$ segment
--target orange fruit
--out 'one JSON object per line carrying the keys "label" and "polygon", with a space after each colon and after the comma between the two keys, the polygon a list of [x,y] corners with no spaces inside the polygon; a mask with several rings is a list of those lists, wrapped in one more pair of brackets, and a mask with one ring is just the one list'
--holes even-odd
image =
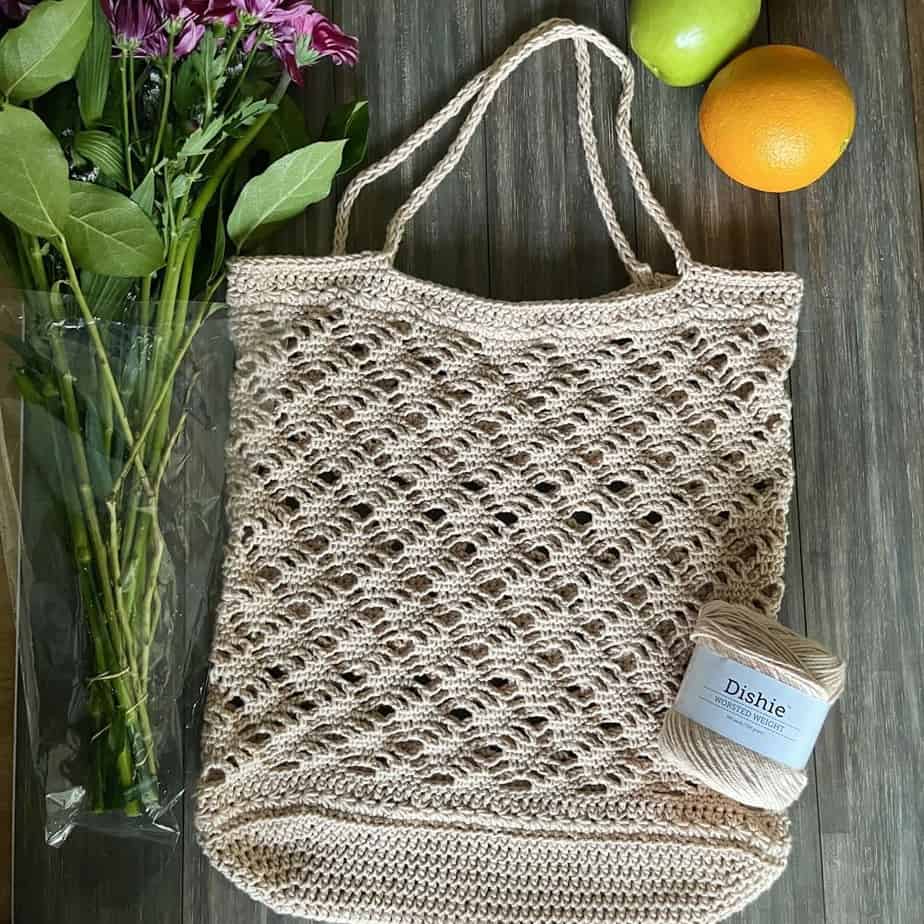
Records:
{"label": "orange fruit", "polygon": [[770,192],[783,192],[801,188],[817,180],[837,161],[851,140],[856,118],[853,94],[843,76],[827,58],[809,49],[787,45],[770,45],[752,48],[731,61],[715,76],[702,100],[699,119],[701,138],[710,156],[725,173],[746,186]]}

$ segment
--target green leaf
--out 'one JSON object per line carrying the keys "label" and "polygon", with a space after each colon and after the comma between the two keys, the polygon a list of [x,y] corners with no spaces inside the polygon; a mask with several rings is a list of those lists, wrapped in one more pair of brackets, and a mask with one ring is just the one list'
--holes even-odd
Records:
{"label": "green leaf", "polygon": [[100,130],[86,130],[76,134],[73,144],[74,151],[98,167],[101,173],[111,180],[123,186],[126,186],[124,155],[121,143],[116,137]]}
{"label": "green leaf", "polygon": [[[263,99],[247,99],[228,117],[227,122],[232,133],[238,134],[242,128],[249,126],[260,116],[267,112],[274,112],[278,105]],[[304,143],[308,144],[308,138]]]}
{"label": "green leaf", "polygon": [[226,80],[227,72],[223,55],[219,54],[218,43],[218,38],[215,32],[211,30],[206,30],[194,53],[190,56],[199,75],[203,87],[207,90],[211,90],[213,100],[217,97],[218,91]]}
{"label": "green leaf", "polygon": [[198,70],[193,55],[185,57],[175,68],[173,84],[172,103],[175,112],[183,119],[188,118],[190,113],[199,100],[200,96]]}
{"label": "green leaf", "polygon": [[265,112],[275,110],[275,105],[263,100],[248,100],[227,116],[218,114],[206,125],[195,130],[188,136],[176,154],[174,160],[181,165],[188,159],[207,156],[230,136],[238,133]]}
{"label": "green leaf", "polygon": [[200,156],[211,152],[224,127],[224,117],[218,115],[205,127],[197,129],[189,135],[177,153],[177,159],[183,159]]}
{"label": "green leaf", "polygon": [[81,287],[95,317],[106,320],[113,320],[128,305],[128,297],[135,280],[129,278],[122,278],[99,274],[84,270],[81,274]]}
{"label": "green leaf", "polygon": [[194,175],[182,173],[170,179],[168,186],[169,194],[172,199],[179,199],[188,193],[195,181]]}
{"label": "green leaf", "polygon": [[76,71],[76,82],[81,116],[85,125],[91,127],[102,121],[109,89],[110,63],[112,55],[112,34],[111,29],[99,3],[91,2],[92,24],[90,35]]}
{"label": "green leaf", "polygon": [[135,189],[130,198],[139,205],[148,217],[153,219],[154,215],[154,204],[156,187],[155,178],[155,174],[153,169],[147,173],[142,181]]}
{"label": "green leaf", "polygon": [[39,117],[29,110],[11,106],[0,109],[0,212],[27,233],[44,237],[55,237],[64,226],[69,210],[68,165],[58,142]]}
{"label": "green leaf", "polygon": [[74,75],[90,35],[93,22],[92,0],[43,0],[28,15],[21,25],[9,31],[0,41],[0,92],[14,103],[36,98],[58,84],[71,79]]}
{"label": "green leaf", "polygon": [[253,144],[251,149],[266,151],[272,160],[276,160],[292,152],[308,145],[311,141],[305,123],[304,114],[297,104],[290,96],[286,95],[281,98],[276,112],[271,116]]}
{"label": "green leaf", "polygon": [[163,264],[164,253],[163,242],[156,228],[140,206],[120,193],[89,183],[71,182],[71,214],[65,226],[65,236],[69,249],[81,267],[102,275],[121,277],[143,277],[151,274]]}
{"label": "green leaf", "polygon": [[365,160],[368,146],[369,117],[368,100],[362,99],[338,107],[331,111],[327,118],[322,133],[322,140],[329,141],[346,138],[347,142],[343,155],[343,160],[339,173],[351,172]]}
{"label": "green leaf", "polygon": [[291,218],[311,204],[326,198],[330,194],[331,185],[340,165],[346,140],[331,142],[319,142],[297,150],[270,165],[265,172],[249,181],[242,191],[229,218],[228,233],[240,249],[253,232],[262,226]]}
{"label": "green leaf", "polygon": [[29,374],[24,369],[20,369],[13,372],[14,382],[20,395],[24,402],[41,407],[45,404],[41,389]]}

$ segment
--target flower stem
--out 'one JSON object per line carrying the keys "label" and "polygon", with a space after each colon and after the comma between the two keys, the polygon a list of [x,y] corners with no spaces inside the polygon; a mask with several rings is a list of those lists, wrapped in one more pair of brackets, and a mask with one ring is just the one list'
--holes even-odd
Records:
{"label": "flower stem", "polygon": [[[147,276],[142,281],[139,308],[138,336],[140,341],[140,353],[139,357],[140,371],[134,391],[134,412],[139,419],[145,412],[150,372],[150,359],[148,355],[151,334],[152,312],[151,292],[154,276]],[[132,577],[131,573],[127,572],[129,552],[133,544],[138,512],[138,505],[128,504],[125,511],[121,560],[122,571],[127,573],[128,579]],[[112,474],[114,479],[124,480],[129,471],[122,466]],[[118,489],[113,489],[113,495],[118,495]],[[113,481],[118,486],[122,481]],[[136,448],[131,451],[141,451]]]}
{"label": "flower stem", "polygon": [[[262,130],[274,110],[270,110],[264,113],[255,120],[248,129],[225,153],[197,196],[190,212],[190,217],[196,220],[201,220],[212,199],[218,190],[222,181]],[[270,100],[272,104],[277,104],[285,93],[291,81],[289,73],[283,73]]]}
{"label": "flower stem", "polygon": [[107,505],[109,524],[109,547],[110,565],[117,617],[122,635],[124,651],[129,669],[134,675],[138,676],[138,667],[133,634],[125,604],[125,597],[121,571],[118,521],[114,502],[110,501]]}
{"label": "flower stem", "polygon": [[[184,306],[180,311],[184,319],[191,283],[192,268],[198,241],[198,225],[223,179],[257,136],[271,115],[269,111],[256,120],[245,133],[227,151],[193,203],[190,213],[196,228],[191,239],[178,238],[172,243],[158,309],[154,353],[146,386],[146,420],[124,466],[113,487],[114,494],[121,491],[129,471],[141,454],[145,452],[148,463],[156,466],[163,457],[163,445],[169,420],[169,406],[164,407],[167,396],[171,394],[176,374],[208,312],[208,302],[204,303],[195,321],[174,353],[174,362],[164,375],[165,353],[168,346],[176,346],[183,329],[177,323],[176,313],[178,294]],[[130,558],[140,554],[146,546],[151,516],[147,516],[136,528],[140,501],[136,491],[128,506],[128,519],[133,531]],[[287,90],[291,79],[288,74],[283,74],[270,101],[277,104]]]}
{"label": "flower stem", "polygon": [[156,166],[161,150],[171,102],[175,36],[171,32],[168,42],[168,52],[163,87],[159,125],[154,147],[148,165],[149,170]]}
{"label": "flower stem", "polygon": [[249,53],[248,53],[240,74],[228,99],[227,105],[229,109],[231,105],[240,91],[249,73],[257,52],[259,45],[256,43]]}
{"label": "flower stem", "polygon": [[[164,416],[169,424],[169,404],[166,400],[172,390],[174,376],[185,355],[185,349],[176,357],[168,375],[164,376],[167,352],[174,339],[174,322],[177,294],[181,281],[188,238],[184,236],[173,239],[157,310],[153,356],[149,365],[143,404],[145,420],[136,442],[130,448],[129,455],[112,488],[112,497],[117,498],[131,469],[147,458],[154,468],[158,466],[164,439],[160,436],[160,423]],[[150,532],[154,529],[156,542],[162,542],[157,517],[156,489],[149,493],[149,501],[143,507],[140,486],[136,484],[126,503],[127,517],[125,536],[128,540],[127,551],[123,548],[123,557],[126,562],[139,561],[147,554]],[[138,574],[136,570],[132,574],[132,595],[138,592]],[[147,579],[156,581],[157,575],[154,571]]]}
{"label": "flower stem", "polygon": [[107,558],[96,512],[90,471],[81,435],[80,422],[73,377],[58,327],[65,320],[59,294],[51,291],[49,299],[52,321],[49,327],[49,335],[59,380],[58,384],[78,480],[77,491],[83,509],[92,547],[96,555],[102,585],[103,601],[107,613],[115,615],[115,602],[113,597]]}
{"label": "flower stem", "polygon": [[235,30],[228,44],[227,50],[225,54],[225,66],[227,67],[231,64],[231,60],[244,34],[245,30],[244,26],[239,25]]}
{"label": "flower stem", "polygon": [[177,303],[177,310],[174,322],[173,336],[170,346],[174,353],[179,346],[185,333],[195,260],[201,232],[197,229],[190,238],[184,258]]}
{"label": "flower stem", "polygon": [[126,172],[129,190],[134,190],[134,184],[129,115],[129,92],[127,76],[128,54],[127,49],[122,47],[120,57],[121,98],[122,106],[122,121],[123,143]]}
{"label": "flower stem", "polygon": [[[65,468],[65,463],[53,431],[51,437],[54,456],[71,534],[72,548],[76,564],[81,604],[89,625],[96,672],[100,676],[110,674],[114,665],[107,655],[106,628],[99,611],[92,579],[92,559],[85,524],[81,517],[81,505],[75,489],[72,471]],[[132,790],[134,781],[130,756],[123,745],[115,764],[120,787],[126,794]],[[125,811],[137,813],[141,809],[136,800],[128,799]],[[106,695],[107,708],[110,712],[114,707],[110,695]],[[97,767],[99,773],[103,768]]]}
{"label": "flower stem", "polygon": [[[160,403],[165,397],[165,389],[158,390],[163,368],[165,347],[172,338],[173,311],[182,263],[182,248],[186,238],[175,238],[171,244],[165,276],[161,289],[155,324],[153,356],[146,366],[146,376],[141,406],[145,421],[137,439],[129,448],[129,455],[120,473],[112,485],[111,498],[117,502],[131,469],[145,471],[144,458],[150,432],[158,418]],[[142,507],[141,483],[136,483],[125,502],[126,522],[123,538],[122,560],[131,582],[131,598],[137,593],[138,570],[132,568],[130,562],[139,562],[146,553],[150,526],[159,536],[157,503],[153,500],[155,493],[149,483],[145,484],[148,489],[148,503]]]}
{"label": "flower stem", "polygon": [[[89,465],[83,441],[73,375],[59,329],[66,318],[58,287],[50,288],[40,246],[36,238],[21,234],[21,247],[29,264],[34,284],[47,291],[50,314],[49,337],[57,373],[57,388],[60,398],[76,477],[66,476],[62,467],[60,480],[71,516],[72,540],[86,613],[94,643],[98,667],[112,674],[112,691],[124,715],[133,754],[142,776],[141,791],[146,804],[155,804],[157,800],[156,786],[151,778],[157,770],[153,756],[153,740],[146,708],[135,683],[139,678],[128,671],[126,646],[130,643],[119,620],[106,550],[96,509]],[[134,788],[131,760],[119,757],[117,771],[123,790],[130,793]],[[95,593],[92,589],[91,566],[97,573],[103,608],[101,613],[94,601]],[[137,802],[133,796],[127,796],[126,811],[137,811]]]}
{"label": "flower stem", "polygon": [[[136,446],[132,447],[126,466],[135,464],[150,454],[150,447],[147,440],[159,412],[162,390],[159,391],[163,376],[167,350],[173,338],[173,328],[177,294],[184,260],[186,237],[177,237],[171,245],[164,281],[162,285],[156,318],[153,353],[149,371],[144,402],[145,421]],[[113,489],[121,487],[125,470],[117,481]]]}
{"label": "flower stem", "polygon": [[103,445],[103,454],[105,460],[111,459],[114,428],[113,415],[113,406],[110,392],[105,388],[100,391],[99,402],[100,406],[99,410],[102,427]]}
{"label": "flower stem", "polygon": [[48,292],[49,284],[41,248],[37,238],[19,231],[22,252],[30,270],[35,288]]}
{"label": "flower stem", "polygon": [[149,370],[146,348],[149,336],[152,317],[151,295],[153,276],[148,276],[143,279],[141,288],[139,318],[140,335],[143,345],[141,361],[141,370],[137,387],[139,399],[139,408],[143,413]]}
{"label": "flower stem", "polygon": [[199,234],[198,226],[186,244],[182,260],[182,267],[169,340],[167,344],[169,352],[177,355],[173,364],[166,374],[156,401],[160,407],[154,432],[153,441],[148,448],[148,462],[154,471],[166,458],[166,454],[162,449],[169,425],[170,405],[166,398],[167,394],[172,394],[176,374],[185,352],[178,354],[177,350],[186,327],[189,300]]}
{"label": "flower stem", "polygon": [[154,398],[153,403],[133,449],[113,487],[113,493],[117,493],[128,475],[134,461],[132,456],[142,451],[145,442],[159,418],[159,412],[167,397],[171,394],[174,379],[208,313],[209,304],[204,301],[194,322],[187,332],[175,354],[174,361]]}
{"label": "flower stem", "polygon": [[132,57],[127,63],[129,79],[130,104],[132,129],[136,140],[140,138],[139,124],[137,113],[137,98],[135,71],[135,61]]}
{"label": "flower stem", "polygon": [[[127,445],[131,449],[136,442],[121,396],[118,386],[115,380],[106,350],[99,333],[97,322],[85,299],[66,241],[62,236],[55,242],[64,261],[71,287],[90,337],[101,371],[105,388],[110,392],[114,411]],[[139,477],[147,490],[151,491],[149,480],[142,460],[136,456],[136,465]]]}
{"label": "flower stem", "polygon": [[[143,687],[147,688],[149,678],[151,650],[156,632],[157,624],[155,613],[159,616],[160,602],[154,608],[154,599],[165,547],[163,536],[159,532],[155,537],[155,550],[146,581],[142,584],[144,592],[141,604],[140,618],[141,626],[140,630],[142,650],[141,676]],[[184,409],[165,449],[162,460],[155,477],[155,488],[154,507],[158,507],[161,487],[168,463],[174,449],[185,427],[188,413]]]}
{"label": "flower stem", "polygon": [[[49,301],[53,322],[49,327],[49,334],[58,374],[58,384],[76,475],[76,494],[79,501],[88,538],[87,545],[91,552],[102,593],[104,609],[109,630],[102,638],[104,644],[111,633],[111,651],[106,652],[105,662],[114,673],[113,689],[123,713],[136,763],[154,768],[151,734],[146,728],[146,709],[143,693],[134,685],[138,678],[130,673],[126,648],[130,641],[122,636],[113,590],[114,586],[96,507],[89,466],[81,432],[79,413],[73,384],[74,379],[58,328],[64,317],[60,296],[56,290],[51,290]],[[148,785],[145,789],[145,801],[152,804],[158,796]]]}
{"label": "flower stem", "polygon": [[149,326],[151,318],[151,297],[153,280],[153,276],[147,276],[142,281],[140,300],[140,325],[143,329]]}
{"label": "flower stem", "polygon": [[[163,447],[164,435],[160,432],[165,420],[169,422],[169,406],[166,402],[167,397],[172,394],[176,375],[209,312],[209,302],[204,302],[175,353],[173,364],[168,371],[154,400],[133,452],[140,452],[147,439],[152,439],[152,447],[149,457],[151,464],[157,466],[154,486],[155,500],[150,506],[154,511],[153,517],[149,509],[144,511],[145,515],[135,526],[141,511],[137,489],[129,502],[129,518],[133,525],[132,545],[128,554],[130,558],[141,558],[147,546],[149,531],[152,525],[156,525],[156,500],[173,447],[175,440]],[[113,494],[119,491],[130,471],[132,462],[128,458],[119,477],[114,484]],[[148,578],[149,582],[156,581],[156,573],[151,573]],[[161,535],[154,538],[158,543],[163,542]],[[151,431],[156,427],[156,433],[151,437]],[[146,600],[144,613],[148,613]],[[181,428],[176,431],[177,439]],[[185,421],[185,414],[181,421]]]}

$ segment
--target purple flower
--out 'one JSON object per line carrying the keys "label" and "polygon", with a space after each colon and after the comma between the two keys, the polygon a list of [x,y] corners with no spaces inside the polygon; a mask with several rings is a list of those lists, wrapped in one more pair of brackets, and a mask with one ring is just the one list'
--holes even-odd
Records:
{"label": "purple flower", "polygon": [[38,0],[0,0],[0,19],[4,19],[16,23],[21,22]]}
{"label": "purple flower", "polygon": [[232,0],[232,4],[242,15],[245,20],[249,19],[251,23],[268,23],[280,6],[280,0]]}
{"label": "purple flower", "polygon": [[308,31],[302,35],[310,40],[310,50],[316,54],[319,58],[328,57],[337,65],[347,64],[352,66],[356,64],[358,59],[358,40],[354,37],[348,35],[338,26],[319,13],[315,13],[311,15],[313,20],[308,26]]}
{"label": "purple flower", "polygon": [[160,5],[149,0],[100,0],[101,7],[112,28],[116,45],[130,51],[140,57],[156,57],[166,53],[167,46],[166,35],[163,31],[164,14]]}
{"label": "purple flower", "polygon": [[171,15],[194,19],[197,23],[205,25],[210,23],[221,22],[230,25],[236,20],[236,7],[233,0],[185,0],[181,2],[174,0],[162,0],[163,6]]}
{"label": "purple flower", "polygon": [[235,4],[230,0],[187,0],[185,6],[194,13],[199,20],[203,22],[209,22],[223,19],[235,9]]}
{"label": "purple flower", "polygon": [[223,5],[205,0],[100,0],[101,6],[113,29],[116,45],[127,50],[137,57],[148,58],[162,58],[167,56],[169,51],[169,37],[173,36],[173,52],[175,57],[180,58],[190,53],[198,44],[204,34],[206,18],[214,7],[223,9]]}
{"label": "purple flower", "polygon": [[197,46],[205,31],[204,19],[209,7],[209,3],[201,3],[196,0],[188,4],[185,0],[160,0],[164,19],[164,32],[174,37],[173,55],[178,59],[190,53]]}
{"label": "purple flower", "polygon": [[294,82],[302,85],[301,69],[312,65],[324,57],[329,57],[337,64],[355,64],[358,58],[358,40],[345,33],[309,3],[302,0],[234,0],[240,11],[244,22],[261,23],[262,27],[249,34],[245,40],[244,49],[249,52],[255,45],[264,44],[270,46],[274,55],[282,61]]}

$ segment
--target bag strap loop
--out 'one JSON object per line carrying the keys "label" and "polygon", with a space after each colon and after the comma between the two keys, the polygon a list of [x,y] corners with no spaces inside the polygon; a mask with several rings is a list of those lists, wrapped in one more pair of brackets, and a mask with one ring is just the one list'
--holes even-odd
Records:
{"label": "bag strap loop", "polygon": [[603,174],[593,122],[591,72],[589,45],[594,45],[619,68],[623,88],[617,105],[616,128],[617,145],[629,170],[634,190],[646,211],[661,230],[674,254],[678,272],[682,275],[692,263],[690,254],[681,236],[653,194],[632,142],[630,126],[631,108],[634,90],[634,71],[626,55],[600,32],[564,19],[552,19],[524,35],[491,66],[471,80],[452,101],[390,154],[355,177],[346,190],[338,209],[333,254],[342,256],[346,251],[350,217],[357,198],[364,187],[392,171],[435,135],[471,101],[475,100],[456,137],[445,155],[395,214],[388,226],[383,253],[389,262],[393,262],[408,224],[439,185],[461,160],[488,107],[507,78],[536,51],[562,40],[573,40],[577,64],[578,120],[587,167],[595,198],[615,248],[633,280],[647,285],[654,279],[650,266],[637,258],[620,224]]}

